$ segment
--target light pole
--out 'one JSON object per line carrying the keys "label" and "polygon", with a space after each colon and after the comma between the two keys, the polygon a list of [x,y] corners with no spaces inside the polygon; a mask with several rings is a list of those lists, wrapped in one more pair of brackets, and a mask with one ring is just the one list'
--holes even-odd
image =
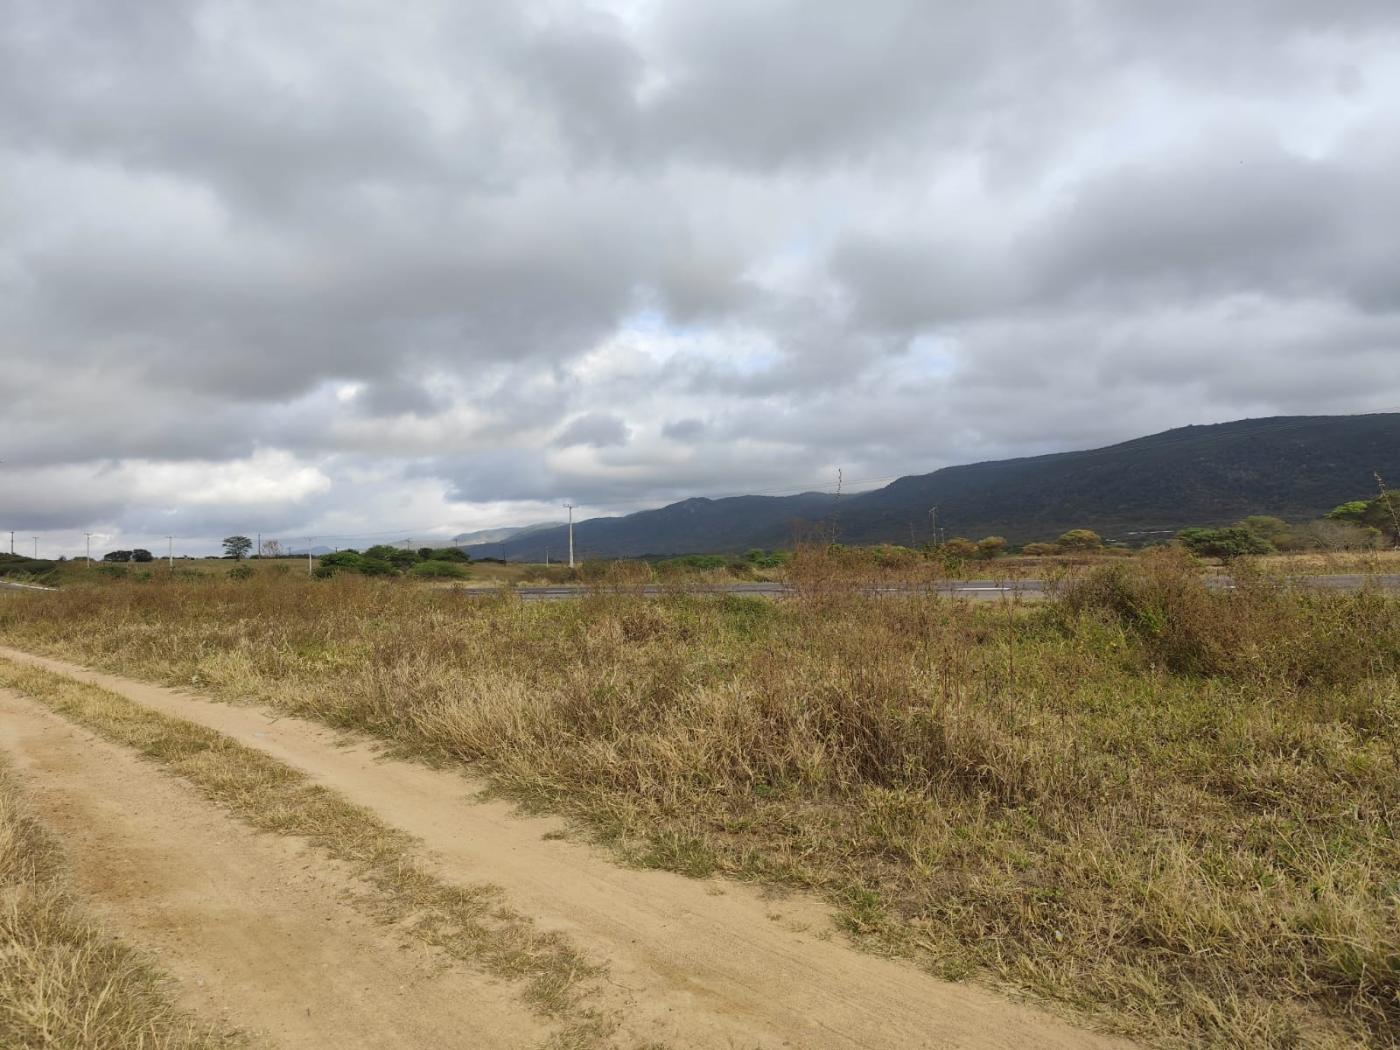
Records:
{"label": "light pole", "polygon": [[572,570],[575,566],[573,524],[573,514],[574,504],[566,504],[568,511],[568,532],[569,554],[569,566]]}

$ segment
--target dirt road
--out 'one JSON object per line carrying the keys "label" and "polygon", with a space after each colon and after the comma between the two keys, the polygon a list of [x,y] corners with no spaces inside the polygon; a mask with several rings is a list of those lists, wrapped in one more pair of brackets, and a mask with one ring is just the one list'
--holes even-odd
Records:
{"label": "dirt road", "polygon": [[181,1004],[199,1016],[228,1021],[269,1045],[290,1050],[350,1047],[414,1050],[424,1047],[515,1048],[538,1042],[548,1033],[503,985],[466,972],[423,950],[405,951],[393,933],[341,902],[356,889],[352,881],[294,839],[257,833],[207,802],[179,780],[162,775],[149,764],[11,692],[0,690],[0,744],[11,757],[27,797],[64,847],[77,889],[96,913],[128,942],[157,952],[162,966],[179,979]]}
{"label": "dirt road", "polygon": [[[437,875],[448,880],[500,884],[512,906],[548,929],[562,930],[591,957],[607,963],[626,1042],[661,1042],[670,1047],[775,1047],[1001,1050],[1126,1047],[1127,1043],[1074,1028],[1045,1013],[973,987],[941,982],[904,963],[860,954],[839,942],[826,907],[805,898],[771,899],[746,885],[621,868],[594,848],[556,837],[563,827],[557,820],[521,816],[505,803],[473,800],[483,785],[459,774],[383,757],[371,742],[351,740],[324,727],[250,706],[230,705],[1,648],[0,655],[104,686],[147,707],[203,724],[280,760],[423,841]],[[118,777],[130,792],[144,792],[158,774],[124,768]],[[421,998],[414,992],[383,1008],[411,1014]],[[216,864],[230,848],[209,842],[204,848]],[[340,951],[329,945],[320,959],[340,958]],[[382,1045],[353,1041],[307,1045]],[[256,925],[254,900],[245,925]]]}

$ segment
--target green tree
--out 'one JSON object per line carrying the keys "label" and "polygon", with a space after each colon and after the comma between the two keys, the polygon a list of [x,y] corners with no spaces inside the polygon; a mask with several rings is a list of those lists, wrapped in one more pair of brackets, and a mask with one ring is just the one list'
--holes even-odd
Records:
{"label": "green tree", "polygon": [[1334,508],[1326,517],[1331,520],[1348,522],[1377,529],[1386,535],[1392,543],[1400,544],[1400,491],[1386,490],[1373,499],[1351,501]]}
{"label": "green tree", "polygon": [[226,556],[235,560],[240,560],[248,554],[253,546],[253,541],[249,538],[240,534],[224,538],[222,545]]}
{"label": "green tree", "polygon": [[1227,528],[1188,528],[1178,533],[1178,539],[1190,552],[1199,556],[1223,558],[1227,560],[1242,556],[1273,553],[1275,549],[1270,543],[1249,530],[1238,526]]}

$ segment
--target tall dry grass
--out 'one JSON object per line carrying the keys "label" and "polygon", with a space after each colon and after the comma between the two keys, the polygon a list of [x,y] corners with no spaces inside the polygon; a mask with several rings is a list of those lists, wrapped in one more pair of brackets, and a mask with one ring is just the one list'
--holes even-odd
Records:
{"label": "tall dry grass", "polygon": [[576,603],[540,604],[422,591],[365,579],[152,585],[14,598],[0,604],[0,632],[20,645],[87,658],[112,669],[262,701],[476,765],[518,798],[573,814],[635,858],[699,875],[716,871],[808,887],[839,903],[848,929],[873,948],[910,953],[944,976],[975,975],[1037,995],[1164,1045],[1319,1047],[1400,1046],[1400,605],[1384,596],[1294,593],[1242,573],[1236,591],[1213,591],[1170,553],[1089,573],[1044,606],[964,605],[921,594],[875,596],[828,582],[849,578],[844,565],[795,567],[795,600],[636,596],[625,579]]}

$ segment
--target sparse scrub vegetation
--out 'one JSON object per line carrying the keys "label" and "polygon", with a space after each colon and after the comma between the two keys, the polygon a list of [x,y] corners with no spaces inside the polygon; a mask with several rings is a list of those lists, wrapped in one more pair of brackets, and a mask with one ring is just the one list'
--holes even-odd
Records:
{"label": "sparse scrub vegetation", "polygon": [[917,593],[874,596],[838,582],[939,574],[939,557],[863,551],[832,545],[800,549],[787,569],[797,595],[787,602],[680,594],[641,600],[621,568],[600,569],[588,596],[578,603],[530,604],[349,576],[316,586],[295,580],[108,588],[0,600],[0,630],[17,645],[82,656],[114,670],[262,701],[478,767],[514,797],[574,815],[639,862],[807,886],[837,904],[851,933],[876,949],[907,953],[944,976],[976,976],[1045,997],[1163,1046],[1400,1047],[1400,602],[1374,593],[1298,592],[1236,563],[1234,589],[1209,589],[1185,552],[1166,549],[1087,571],[1042,605],[966,604]]}

